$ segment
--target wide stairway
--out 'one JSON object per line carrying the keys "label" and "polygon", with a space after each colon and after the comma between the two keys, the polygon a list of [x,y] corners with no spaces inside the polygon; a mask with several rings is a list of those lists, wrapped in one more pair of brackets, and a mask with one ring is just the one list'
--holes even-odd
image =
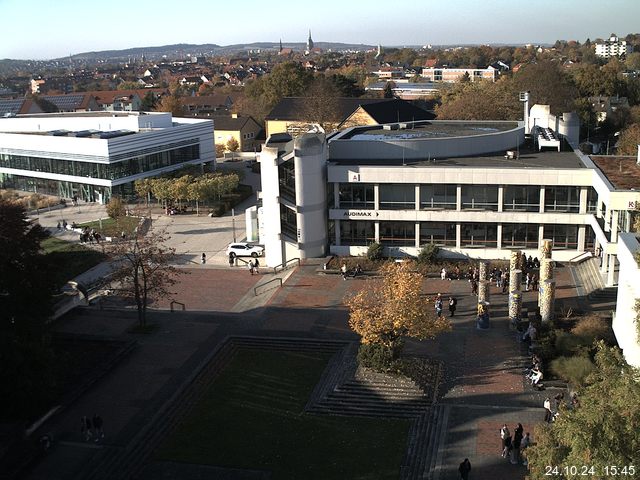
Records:
{"label": "wide stairway", "polygon": [[572,266],[578,292],[588,310],[596,312],[608,312],[615,308],[617,297],[617,286],[607,287],[605,283],[604,275],[600,272],[600,260],[597,258],[591,258]]}

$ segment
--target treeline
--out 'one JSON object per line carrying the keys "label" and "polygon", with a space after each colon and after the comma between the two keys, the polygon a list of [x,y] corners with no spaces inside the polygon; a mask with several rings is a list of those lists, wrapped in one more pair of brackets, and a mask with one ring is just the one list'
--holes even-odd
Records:
{"label": "treeline", "polygon": [[148,178],[135,181],[135,190],[138,195],[148,199],[150,194],[159,201],[165,207],[172,203],[179,203],[192,201],[196,203],[196,208],[199,208],[200,202],[220,202],[223,195],[233,192],[238,188],[240,179],[237,173],[207,173],[199,176],[185,175],[175,178]]}

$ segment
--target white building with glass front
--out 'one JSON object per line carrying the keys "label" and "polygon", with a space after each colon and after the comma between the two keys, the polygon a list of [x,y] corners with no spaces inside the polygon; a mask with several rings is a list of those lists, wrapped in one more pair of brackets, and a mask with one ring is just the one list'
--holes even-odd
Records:
{"label": "white building with glass front", "polygon": [[215,159],[213,122],[209,120],[173,118],[170,113],[114,112],[74,113],[25,115],[0,119],[0,188],[8,188],[53,195],[65,198],[77,197],[87,201],[107,202],[112,195],[134,196],[133,184],[135,180],[158,175],[190,165],[210,163],[214,167]]}

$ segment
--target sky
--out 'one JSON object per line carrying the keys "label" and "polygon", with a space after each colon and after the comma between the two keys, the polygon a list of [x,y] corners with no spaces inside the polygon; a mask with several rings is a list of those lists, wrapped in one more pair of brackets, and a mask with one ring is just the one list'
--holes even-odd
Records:
{"label": "sky", "polygon": [[552,43],[559,39],[583,41],[587,39],[606,38],[613,32],[621,36],[640,32],[640,0],[322,0],[318,1],[244,0],[237,2],[214,0],[193,0],[186,2],[163,0],[142,1],[138,0],[0,0],[0,17],[2,24],[0,35],[0,58],[25,59],[51,59],[84,52],[186,43],[195,44],[212,43],[222,45],[257,42],[305,42],[310,28],[313,40],[389,46],[417,45],[506,43],[510,45]]}

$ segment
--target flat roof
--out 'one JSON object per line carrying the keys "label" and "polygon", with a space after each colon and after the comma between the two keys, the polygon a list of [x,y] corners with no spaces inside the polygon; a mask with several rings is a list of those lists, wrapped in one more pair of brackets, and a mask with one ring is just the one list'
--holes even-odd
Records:
{"label": "flat roof", "polygon": [[356,128],[340,139],[357,141],[386,140],[396,139],[403,140],[446,138],[484,135],[492,133],[503,132],[518,128],[518,122],[475,122],[471,121],[457,122],[437,121],[439,122],[423,121],[425,122],[407,123],[405,128],[400,129],[396,123],[385,129],[383,125],[370,128]]}
{"label": "flat roof", "polygon": [[[431,167],[460,167],[491,168],[526,168],[549,169],[581,169],[588,168],[572,150],[559,151],[548,149],[539,151],[526,144],[515,150],[518,156],[512,159],[507,158],[504,151],[491,154],[462,157],[413,160],[405,160],[404,165],[408,166]],[[330,163],[349,165],[376,166],[396,166],[403,165],[402,158],[367,160],[350,158],[345,159],[329,158]]]}
{"label": "flat roof", "polygon": [[637,165],[637,156],[599,156],[593,155],[589,157],[603,173],[616,189],[623,190],[640,190],[640,165]]}

